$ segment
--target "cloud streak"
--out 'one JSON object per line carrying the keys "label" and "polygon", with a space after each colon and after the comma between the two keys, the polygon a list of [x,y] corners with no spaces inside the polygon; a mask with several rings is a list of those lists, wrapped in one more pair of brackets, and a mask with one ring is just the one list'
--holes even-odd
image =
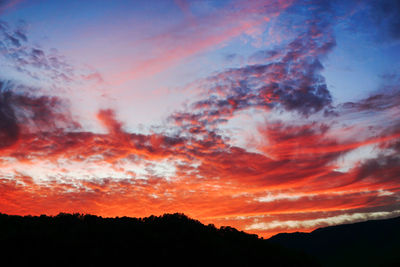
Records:
{"label": "cloud streak", "polygon": [[[157,47],[151,57],[141,61],[134,66],[128,71],[116,74],[113,80],[113,84],[119,84],[124,83],[130,80],[141,79],[151,77],[163,71],[176,65],[185,59],[198,54],[222,45],[226,42],[245,33],[250,30],[267,22],[272,18],[277,16],[290,5],[292,1],[283,2],[274,0],[267,3],[263,1],[254,1],[246,5],[242,5],[240,1],[235,1],[224,8],[205,16],[196,17],[192,16],[186,16],[182,23],[179,24],[167,32],[149,38],[143,41],[148,45],[152,45],[156,43]],[[183,2],[177,2],[180,7]],[[241,20],[237,20],[236,17],[241,17]]]}

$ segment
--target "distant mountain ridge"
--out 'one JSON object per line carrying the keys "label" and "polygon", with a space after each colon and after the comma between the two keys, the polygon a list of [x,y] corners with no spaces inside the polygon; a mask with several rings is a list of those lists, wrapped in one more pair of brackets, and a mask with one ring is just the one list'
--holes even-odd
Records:
{"label": "distant mountain ridge", "polygon": [[321,262],[323,266],[400,266],[400,217],[390,219],[374,220],[350,224],[339,225],[316,229],[310,233],[303,233],[299,232],[293,233],[280,233],[268,239],[271,242],[282,245],[288,248],[304,251],[315,257]]}

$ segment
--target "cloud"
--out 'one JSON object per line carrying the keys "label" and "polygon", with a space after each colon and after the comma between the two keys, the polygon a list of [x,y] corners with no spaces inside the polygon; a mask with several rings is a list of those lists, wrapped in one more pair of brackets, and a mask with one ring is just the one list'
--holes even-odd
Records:
{"label": "cloud", "polygon": [[2,49],[10,48],[18,48],[20,47],[28,41],[26,33],[26,24],[24,21],[20,21],[16,29],[11,29],[9,25],[5,22],[4,21],[0,21],[0,33],[2,36],[3,41],[2,44]]}
{"label": "cloud", "polygon": [[[72,120],[65,104],[58,97],[42,96],[37,96],[30,93],[30,89],[23,86],[15,86],[12,82],[0,81],[0,117],[1,147],[4,148],[13,145],[20,139],[22,134],[52,132],[62,129],[74,129],[79,127],[78,123]],[[19,92],[15,92],[17,87]]]}
{"label": "cloud", "polygon": [[14,79],[21,80],[30,82],[27,86],[38,81],[44,86],[59,91],[68,89],[68,86],[80,86],[84,83],[94,82],[99,85],[104,82],[102,75],[97,71],[87,67],[75,66],[69,63],[64,56],[59,53],[56,49],[46,50],[37,45],[33,45],[28,38],[27,30],[28,26],[26,22],[21,19],[15,26],[11,26],[7,23],[0,20],[0,57],[3,60],[2,69],[3,74],[2,79],[8,79],[5,75],[16,72],[21,75],[15,75]]}
{"label": "cloud", "polygon": [[367,98],[355,103],[353,102],[349,102],[342,104],[343,108],[354,109],[361,111],[367,111],[372,112],[377,111],[381,111],[396,108],[400,103],[400,94],[398,90],[391,91],[390,89],[386,91],[382,91],[372,95]]}
{"label": "cloud", "polygon": [[361,213],[345,214],[332,217],[315,219],[311,220],[295,221],[274,221],[267,223],[256,223],[248,226],[245,230],[259,230],[280,229],[284,230],[299,229],[312,229],[322,227],[347,223],[353,223],[363,221],[376,219],[389,218],[395,215],[400,215],[400,210],[392,212],[383,212]]}
{"label": "cloud", "polygon": [[19,134],[19,127],[16,120],[15,113],[13,109],[9,100],[10,96],[10,93],[5,91],[6,86],[3,81],[0,85],[1,89],[0,94],[0,148],[7,147],[13,144],[18,140]]}
{"label": "cloud", "polygon": [[400,38],[400,19],[398,15],[400,11],[400,3],[395,0],[382,0],[380,1],[374,0],[370,2],[371,16],[375,23],[376,23],[376,27],[380,29],[380,31],[384,31],[387,36],[392,39],[397,40]]}
{"label": "cloud", "polygon": [[223,123],[233,117],[235,113],[251,108],[257,108],[267,110],[271,109],[297,112],[305,117],[323,110],[327,114],[332,113],[332,98],[321,72],[323,68],[321,61],[332,49],[336,44],[330,27],[326,26],[327,17],[323,20],[315,18],[306,22],[308,27],[289,43],[273,50],[256,52],[251,58],[256,58],[263,62],[243,67],[226,70],[199,82],[204,98],[193,103],[190,108],[191,112],[178,112],[169,118],[193,133],[204,134],[207,130]]}
{"label": "cloud", "polygon": [[8,10],[12,8],[24,0],[1,0],[0,3],[0,15],[4,13]]}
{"label": "cloud", "polygon": [[266,18],[271,17],[276,17],[281,12],[291,5],[292,1],[283,2],[274,0],[269,2],[259,1],[253,1],[244,5],[239,1],[234,1],[223,8],[205,15],[195,17],[189,14],[187,4],[183,1],[176,1],[176,4],[183,9],[186,15],[183,21],[167,32],[149,38],[145,40],[146,46],[156,45],[155,53],[135,65],[130,70],[115,75],[113,83],[119,84],[130,80],[146,78],[150,77],[176,65],[183,60],[192,56],[219,46],[232,39],[239,36],[256,27],[268,21]]}

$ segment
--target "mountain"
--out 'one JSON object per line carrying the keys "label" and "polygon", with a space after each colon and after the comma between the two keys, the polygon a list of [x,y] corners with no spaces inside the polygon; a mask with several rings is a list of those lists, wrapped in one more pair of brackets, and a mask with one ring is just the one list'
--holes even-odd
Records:
{"label": "mountain", "polygon": [[273,243],[283,245],[283,246],[300,251],[304,251],[318,259],[323,266],[400,266],[400,217],[383,220],[374,220],[351,224],[333,226],[317,229],[310,233],[282,233],[267,239]]}
{"label": "mountain", "polygon": [[13,216],[0,214],[0,266],[7,266],[320,266],[313,258],[304,253],[289,249],[235,229],[230,227],[217,228],[212,225],[205,225],[182,214],[166,214],[162,216],[152,216],[145,218],[104,218],[92,215],[72,214],[62,213],[54,217],[46,216]]}

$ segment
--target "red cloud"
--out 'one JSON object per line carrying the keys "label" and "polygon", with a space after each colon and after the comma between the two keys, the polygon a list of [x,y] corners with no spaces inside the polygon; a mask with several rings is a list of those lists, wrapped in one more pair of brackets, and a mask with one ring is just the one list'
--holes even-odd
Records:
{"label": "red cloud", "polygon": [[[20,162],[34,162],[38,160],[47,160],[55,163],[60,159],[79,162],[96,161],[100,164],[105,161],[115,165],[122,160],[156,163],[167,159],[171,162],[176,162],[174,176],[169,179],[149,174],[141,179],[112,179],[74,179],[66,177],[39,182],[29,176],[17,173],[12,177],[0,179],[0,207],[2,212],[22,214],[55,214],[61,211],[93,213],[105,216],[144,216],[169,212],[183,212],[206,222],[211,222],[221,225],[228,222],[234,226],[267,236],[279,230],[303,230],[312,229],[313,225],[324,225],[314,220],[312,214],[326,212],[338,216],[356,211],[373,209],[377,212],[388,208],[395,209],[400,188],[397,182],[400,163],[395,154],[383,154],[363,162],[346,172],[336,171],[335,159],[363,145],[376,144],[388,151],[398,151],[398,130],[383,131],[380,137],[373,136],[362,140],[339,140],[330,134],[331,128],[322,123],[311,123],[300,125],[292,125],[282,122],[270,123],[259,128],[264,139],[259,148],[266,154],[251,152],[227,144],[224,138],[209,130],[200,138],[172,136],[161,134],[134,134],[125,131],[112,110],[100,110],[97,117],[109,132],[102,134],[78,131],[69,132],[67,128],[45,132],[22,132],[17,143],[0,151],[2,158],[12,157]],[[289,214],[300,214],[287,221],[296,221],[288,225],[283,219]],[[282,221],[282,226],[274,226],[269,216]],[[61,117],[54,113],[53,119],[57,120]],[[330,223],[329,219],[321,222]],[[9,163],[3,161],[3,166]]]}

